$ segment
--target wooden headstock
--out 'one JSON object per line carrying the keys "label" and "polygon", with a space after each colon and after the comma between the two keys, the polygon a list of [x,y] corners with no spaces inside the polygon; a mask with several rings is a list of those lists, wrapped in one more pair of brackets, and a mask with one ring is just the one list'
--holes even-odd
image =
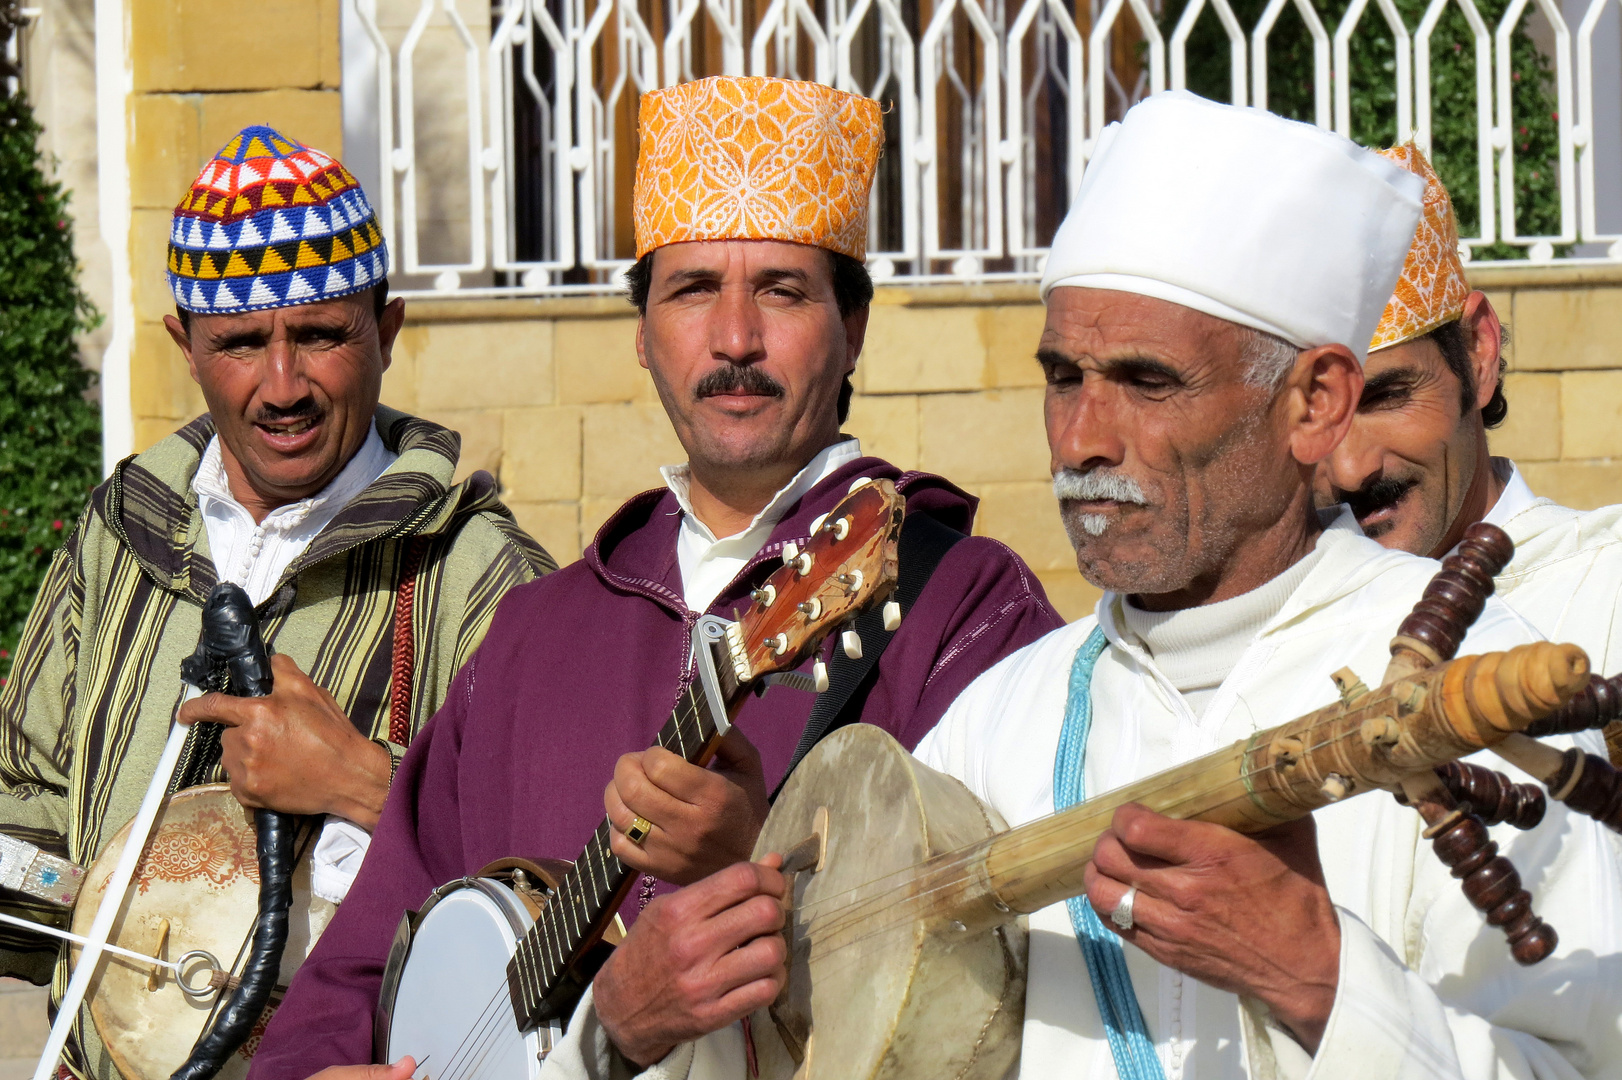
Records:
{"label": "wooden headstock", "polygon": [[896,587],[899,565],[898,544],[906,506],[891,480],[862,479],[836,507],[818,522],[804,547],[789,546],[784,552],[785,564],[756,591],[750,607],[728,633],[731,657],[741,685],[768,674],[796,668],[827,634],[871,604],[885,600]]}

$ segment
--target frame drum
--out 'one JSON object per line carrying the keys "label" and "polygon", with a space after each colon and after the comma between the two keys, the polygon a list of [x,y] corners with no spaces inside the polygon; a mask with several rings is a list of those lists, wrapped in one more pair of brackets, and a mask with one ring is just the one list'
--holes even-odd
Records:
{"label": "frame drum", "polygon": [[[189,788],[170,797],[159,813],[150,842],[109,939],[115,945],[172,961],[199,950],[217,958],[221,967],[233,970],[241,960],[258,911],[259,879],[253,812],[238,804],[227,784]],[[105,956],[87,995],[95,1028],[116,1068],[128,1080],[164,1080],[182,1065],[222,997],[217,991],[196,997],[183,992],[170,972],[117,956]],[[248,1041],[218,1075],[224,1080],[242,1080],[262,1034],[293,975],[337,910],[336,905],[312,896],[309,854],[318,830],[312,827],[299,837],[300,856],[294,876],[289,935],[275,994]],[[87,874],[73,913],[72,930],[87,934],[128,834],[128,826],[116,833]],[[203,964],[195,964],[185,972],[195,985],[207,975]]]}

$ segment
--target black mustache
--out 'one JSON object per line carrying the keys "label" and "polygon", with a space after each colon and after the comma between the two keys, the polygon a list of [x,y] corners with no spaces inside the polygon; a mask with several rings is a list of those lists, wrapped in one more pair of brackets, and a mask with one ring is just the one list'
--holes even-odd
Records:
{"label": "black mustache", "polygon": [[254,416],[254,423],[270,425],[307,420],[319,420],[323,415],[323,411],[313,399],[307,398],[287,407],[271,405],[261,405]]}
{"label": "black mustache", "polygon": [[695,398],[701,399],[724,394],[741,392],[746,394],[781,398],[787,391],[777,382],[757,366],[738,366],[729,364],[713,371],[701,378],[694,389]]}
{"label": "black mustache", "polygon": [[1381,477],[1365,484],[1354,492],[1338,488],[1334,489],[1337,500],[1348,504],[1359,519],[1396,503],[1419,482],[1415,479],[1399,479],[1391,477]]}

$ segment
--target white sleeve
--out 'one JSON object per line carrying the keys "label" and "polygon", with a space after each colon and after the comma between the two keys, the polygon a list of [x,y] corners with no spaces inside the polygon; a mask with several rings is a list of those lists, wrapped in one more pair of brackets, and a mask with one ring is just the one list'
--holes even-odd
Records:
{"label": "white sleeve", "polygon": [[1543,826],[1524,834],[1498,826],[1492,835],[1523,875],[1536,912],[1558,931],[1562,940],[1553,956],[1527,969],[1515,964],[1502,931],[1487,925],[1425,842],[1415,852],[1413,890],[1408,907],[1407,962],[1358,917],[1340,908],[1341,948],[1338,990],[1323,1040],[1311,1059],[1251,1001],[1241,1005],[1241,1023],[1253,1077],[1257,1080],[1613,1080],[1622,1079],[1622,983],[1617,960],[1622,951],[1622,882],[1614,847],[1600,825],[1551,801]]}
{"label": "white sleeve", "polygon": [[734,1080],[744,1074],[744,1048],[740,1025],[734,1024],[694,1042],[679,1045],[660,1061],[640,1072],[616,1051],[595,1013],[592,988],[588,987],[571,1018],[566,1034],[547,1056],[540,1074],[540,1080]]}
{"label": "white sleeve", "polygon": [[312,855],[311,876],[311,891],[317,896],[336,904],[342,903],[354,881],[369,847],[371,834],[358,824],[334,815],[327,815]]}

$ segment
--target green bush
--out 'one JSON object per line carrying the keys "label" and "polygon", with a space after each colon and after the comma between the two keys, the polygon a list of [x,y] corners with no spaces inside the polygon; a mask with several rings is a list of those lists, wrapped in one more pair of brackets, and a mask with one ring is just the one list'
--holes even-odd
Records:
{"label": "green bush", "polygon": [[[1453,201],[1462,237],[1480,235],[1474,38],[1463,15],[1450,3],[1430,40],[1432,95],[1432,160]],[[1511,44],[1518,231],[1523,235],[1557,234],[1560,224],[1557,115],[1552,66],[1526,32],[1524,19]],[[1392,35],[1375,1],[1371,0],[1349,42],[1352,138],[1365,146],[1386,147],[1396,142],[1395,57]],[[1275,113],[1310,122],[1315,119],[1313,40],[1293,3],[1287,4],[1268,41],[1268,107]],[[1228,40],[1212,10],[1203,11],[1187,44],[1188,89],[1217,100],[1229,100]],[[1229,0],[1246,34],[1257,22],[1267,0]],[[1348,0],[1314,3],[1331,38],[1349,5]],[[1411,35],[1428,6],[1426,0],[1394,0]],[[1492,34],[1508,5],[1508,0],[1476,0],[1478,9]],[[1522,259],[1525,249],[1500,243],[1474,251],[1475,259]],[[1161,29],[1168,39],[1188,0],[1168,0]]]}
{"label": "green bush", "polygon": [[17,640],[52,551],[70,534],[100,473],[100,411],[86,397],[95,376],[81,365],[75,338],[95,324],[96,314],[78,287],[66,193],[42,173],[37,144],[40,129],[24,97],[6,97],[0,84],[0,602],[0,680],[8,677]]}

